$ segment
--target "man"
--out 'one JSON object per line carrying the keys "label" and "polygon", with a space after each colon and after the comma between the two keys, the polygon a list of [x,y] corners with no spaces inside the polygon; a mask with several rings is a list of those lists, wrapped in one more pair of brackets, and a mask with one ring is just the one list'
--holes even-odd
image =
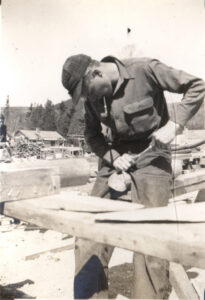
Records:
{"label": "man", "polygon": [[[131,192],[132,196],[132,201],[141,203],[148,207],[166,206],[170,196],[171,174],[171,160],[169,144],[192,116],[197,112],[203,100],[205,93],[205,84],[202,80],[184,72],[172,68],[155,59],[143,58],[145,59],[132,58],[121,61],[112,56],[106,57],[100,62],[96,61],[85,55],[81,54],[69,57],[63,66],[62,83],[71,95],[75,105],[82,95],[85,99],[85,137],[92,150],[102,159],[102,165],[92,192],[93,196],[116,199],[120,194],[108,187],[108,179],[112,172],[129,170],[132,178]],[[76,259],[76,273],[74,285],[74,298],[89,298],[94,297],[107,298],[108,283],[107,279],[108,265],[113,249],[112,247],[77,238],[75,255]],[[135,267],[134,298],[153,298],[167,299],[169,290],[168,271],[168,262],[156,258],[134,253]],[[165,90],[175,93],[184,94],[182,101],[172,119],[169,118],[166,102],[163,94]],[[110,128],[112,135],[112,143],[107,142],[101,131],[101,122]],[[139,158],[134,168],[129,169],[133,165],[132,155],[141,152],[146,149],[149,145],[153,146]]]}
{"label": "man", "polygon": [[7,127],[4,123],[4,115],[2,114],[0,114],[0,161],[9,162],[11,161],[11,152],[9,146],[8,148],[7,137]]}
{"label": "man", "polygon": [[2,114],[0,114],[0,142],[4,142],[2,143],[6,142],[7,129],[5,124],[4,123],[4,115]]}

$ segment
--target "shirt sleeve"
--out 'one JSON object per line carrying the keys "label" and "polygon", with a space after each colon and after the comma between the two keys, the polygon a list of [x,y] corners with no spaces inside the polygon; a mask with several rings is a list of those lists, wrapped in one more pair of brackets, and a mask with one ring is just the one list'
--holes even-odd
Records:
{"label": "shirt sleeve", "polygon": [[170,119],[181,126],[185,126],[189,119],[191,119],[195,113],[199,110],[205,96],[205,82],[201,79],[180,70],[175,69],[168,66],[164,64],[157,60],[152,60],[147,66],[147,73],[148,79],[152,81],[157,87],[163,90],[166,90],[173,93],[178,93],[183,94],[183,98],[179,105],[175,115]]}
{"label": "shirt sleeve", "polygon": [[87,143],[91,148],[92,152],[94,152],[97,156],[101,158],[109,164],[112,165],[115,159],[121,155],[116,151],[117,150],[111,148],[107,143],[103,134],[102,133],[102,129],[100,121],[87,100],[84,105],[85,107],[85,139]]}

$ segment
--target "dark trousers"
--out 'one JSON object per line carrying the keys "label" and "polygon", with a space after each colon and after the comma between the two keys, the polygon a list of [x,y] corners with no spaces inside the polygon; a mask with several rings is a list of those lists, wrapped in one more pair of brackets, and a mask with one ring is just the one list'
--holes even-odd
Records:
{"label": "dark trousers", "polygon": [[[97,243],[89,240],[81,239],[76,239],[75,258],[74,296],[76,299],[97,298],[108,298],[108,264],[112,254],[113,250],[112,246]],[[167,206],[169,197],[170,197],[171,175],[171,163],[169,151],[155,151],[150,150],[147,154],[140,158],[137,163],[135,168],[130,173],[132,177],[131,192],[133,202],[141,203],[147,207]],[[134,253],[134,263],[135,267],[134,272],[133,298],[144,299],[167,299],[170,291],[170,286],[168,276],[168,269],[169,265],[167,261],[138,253]],[[107,184],[108,178],[115,170],[106,164],[102,164],[102,166],[91,194],[99,197],[113,199],[119,198],[120,194],[110,189]]]}

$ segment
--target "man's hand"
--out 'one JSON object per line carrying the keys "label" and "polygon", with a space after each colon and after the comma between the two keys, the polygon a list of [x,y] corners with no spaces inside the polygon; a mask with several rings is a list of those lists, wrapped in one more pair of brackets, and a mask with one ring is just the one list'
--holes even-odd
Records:
{"label": "man's hand", "polygon": [[166,148],[166,146],[170,144],[181,129],[181,127],[179,124],[175,123],[172,121],[168,121],[166,125],[159,129],[155,132],[152,135],[152,147],[155,148]]}
{"label": "man's hand", "polygon": [[129,169],[132,165],[133,161],[132,157],[128,154],[127,155],[126,153],[121,156],[120,156],[114,160],[113,164],[114,168],[118,171],[125,171]]}

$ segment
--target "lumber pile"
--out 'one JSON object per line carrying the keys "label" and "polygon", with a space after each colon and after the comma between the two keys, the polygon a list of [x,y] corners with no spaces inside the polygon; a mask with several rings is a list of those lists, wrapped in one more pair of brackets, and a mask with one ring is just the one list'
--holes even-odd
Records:
{"label": "lumber pile", "polygon": [[19,143],[16,146],[15,150],[14,148],[14,156],[17,158],[27,158],[32,156],[39,157],[40,157],[40,151],[42,147],[42,145],[35,143]]}

